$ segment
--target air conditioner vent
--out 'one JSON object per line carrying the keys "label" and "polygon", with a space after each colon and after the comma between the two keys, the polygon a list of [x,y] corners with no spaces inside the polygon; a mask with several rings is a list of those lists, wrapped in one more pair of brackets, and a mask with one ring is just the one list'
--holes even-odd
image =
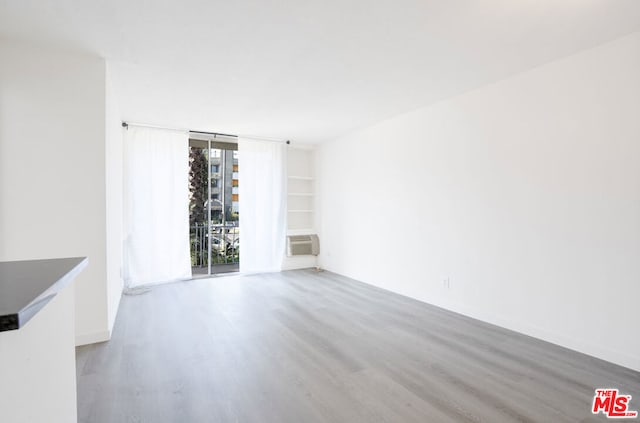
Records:
{"label": "air conditioner vent", "polygon": [[318,236],[314,234],[308,235],[295,235],[287,236],[287,256],[313,255],[317,256],[319,253],[319,240]]}

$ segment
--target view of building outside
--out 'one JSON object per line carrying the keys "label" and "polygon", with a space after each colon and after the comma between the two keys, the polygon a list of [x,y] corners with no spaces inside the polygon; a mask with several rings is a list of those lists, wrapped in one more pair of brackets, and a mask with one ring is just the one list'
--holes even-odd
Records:
{"label": "view of building outside", "polygon": [[[192,270],[194,275],[237,271],[239,263],[239,223],[238,206],[239,202],[238,187],[238,159],[237,150],[233,149],[214,148],[208,149],[208,141],[190,140],[190,229]],[[223,143],[212,143],[216,148]]]}
{"label": "view of building outside", "polygon": [[211,220],[222,220],[221,213],[223,201],[225,209],[225,217],[227,222],[233,221],[237,221],[239,195],[238,190],[239,185],[238,178],[238,159],[236,150],[224,150],[211,148],[210,164],[212,212],[215,210],[216,214]]}

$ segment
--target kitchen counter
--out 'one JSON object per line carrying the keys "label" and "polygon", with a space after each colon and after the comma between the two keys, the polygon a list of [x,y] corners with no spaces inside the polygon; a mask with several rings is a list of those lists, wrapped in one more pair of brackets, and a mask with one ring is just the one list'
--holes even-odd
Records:
{"label": "kitchen counter", "polygon": [[70,258],[0,262],[0,331],[18,330],[22,327],[60,292],[88,263],[88,259],[84,257]]}

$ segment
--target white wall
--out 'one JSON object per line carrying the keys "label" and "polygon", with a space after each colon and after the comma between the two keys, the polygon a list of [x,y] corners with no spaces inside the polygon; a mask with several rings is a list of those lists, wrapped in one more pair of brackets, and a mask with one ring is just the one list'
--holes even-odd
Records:
{"label": "white wall", "polygon": [[105,107],[106,111],[105,128],[106,193],[106,269],[108,328],[110,333],[113,328],[124,286],[122,273],[123,247],[123,145],[122,122],[120,110],[111,80],[110,69],[107,65],[105,92]]}
{"label": "white wall", "polygon": [[[107,230],[106,149],[117,156],[117,146],[105,145],[105,61],[99,58],[6,40],[0,40],[0,154],[0,260],[11,260],[79,256],[89,256],[89,266],[76,280],[76,341],[81,344],[108,339],[110,318],[107,297]],[[112,112],[109,119],[115,120]]]}
{"label": "white wall", "polygon": [[[318,157],[322,252],[321,266],[365,282],[640,370],[640,337],[636,336],[640,317],[640,171],[640,32],[434,105],[380,123],[320,146]],[[450,278],[450,288],[443,287],[443,279]]]}

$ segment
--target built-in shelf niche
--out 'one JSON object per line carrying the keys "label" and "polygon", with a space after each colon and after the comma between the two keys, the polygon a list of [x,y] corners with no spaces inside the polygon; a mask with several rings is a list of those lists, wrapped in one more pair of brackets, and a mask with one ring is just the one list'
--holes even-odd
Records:
{"label": "built-in shelf niche", "polygon": [[287,169],[288,173],[287,182],[287,218],[288,223],[287,227],[289,235],[315,233],[315,183],[313,149],[290,147],[288,151],[288,156]]}

